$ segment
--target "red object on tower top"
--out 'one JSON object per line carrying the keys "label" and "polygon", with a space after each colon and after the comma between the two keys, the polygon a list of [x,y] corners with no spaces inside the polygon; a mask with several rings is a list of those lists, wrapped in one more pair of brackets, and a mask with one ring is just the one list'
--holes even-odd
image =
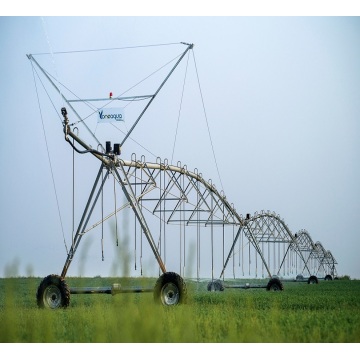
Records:
{"label": "red object on tower top", "polygon": [[109,95],[110,99],[111,99],[113,95],[113,93],[111,91]]}

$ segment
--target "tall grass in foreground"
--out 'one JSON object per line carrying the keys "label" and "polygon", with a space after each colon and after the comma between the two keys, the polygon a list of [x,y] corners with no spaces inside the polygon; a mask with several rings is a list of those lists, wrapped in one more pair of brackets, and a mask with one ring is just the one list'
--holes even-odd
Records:
{"label": "tall grass in foreground", "polygon": [[[284,292],[268,292],[262,289],[236,290],[227,289],[223,292],[208,293],[205,284],[188,284],[189,296],[188,304],[174,307],[166,307],[155,305],[151,293],[140,294],[98,295],[71,295],[70,308],[57,310],[43,310],[37,308],[35,298],[36,289],[41,280],[36,278],[0,279],[0,342],[18,342],[39,343],[46,342],[87,343],[132,342],[181,342],[185,343],[204,342],[360,342],[360,281],[344,281],[322,282],[317,285],[309,285],[302,283],[286,283]],[[110,285],[114,279],[71,279],[67,279],[70,286],[84,285],[89,286]]]}

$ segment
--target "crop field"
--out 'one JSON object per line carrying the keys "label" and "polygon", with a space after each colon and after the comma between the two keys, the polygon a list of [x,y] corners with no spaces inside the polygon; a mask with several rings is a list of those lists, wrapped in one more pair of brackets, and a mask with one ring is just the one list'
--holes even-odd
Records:
{"label": "crop field", "polygon": [[[0,280],[0,343],[7,343],[250,343],[356,343],[360,342],[360,281],[354,280],[321,281],[316,285],[309,285],[305,283],[284,283],[285,291],[270,292],[263,289],[226,289],[222,292],[207,292],[205,282],[187,282],[188,292],[188,304],[169,307],[154,304],[152,293],[142,293],[120,294],[114,296],[102,294],[80,295],[71,294],[70,307],[65,309],[49,310],[37,308],[35,294],[41,278],[9,278]],[[150,286],[155,284],[156,279],[67,278],[67,282],[70,287],[83,286],[106,286],[119,281],[124,286],[131,285]]]}

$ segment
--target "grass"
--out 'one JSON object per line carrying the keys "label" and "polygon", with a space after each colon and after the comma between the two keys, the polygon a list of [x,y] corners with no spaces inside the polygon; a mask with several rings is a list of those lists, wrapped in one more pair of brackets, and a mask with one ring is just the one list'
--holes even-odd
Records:
{"label": "grass", "polygon": [[[189,300],[187,304],[174,307],[165,307],[154,304],[152,293],[108,295],[72,295],[69,308],[54,310],[37,309],[35,295],[41,279],[35,278],[9,278],[0,280],[0,342],[5,343],[247,343],[259,342],[266,343],[360,343],[360,281],[350,280],[321,282],[317,285],[308,285],[304,283],[285,283],[285,292],[268,292],[263,289],[227,289],[223,292],[207,292],[205,283],[188,283]],[[79,286],[103,286],[110,285],[114,282],[121,282],[123,286],[132,285],[140,280],[133,279],[70,278],[66,280],[70,287]],[[144,286],[155,284],[156,279],[144,279]]]}

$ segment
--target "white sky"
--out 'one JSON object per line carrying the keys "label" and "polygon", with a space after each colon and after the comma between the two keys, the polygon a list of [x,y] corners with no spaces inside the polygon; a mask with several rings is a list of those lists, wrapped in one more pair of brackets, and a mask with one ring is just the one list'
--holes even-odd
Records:
{"label": "white sky", "polygon": [[[360,19],[356,17],[138,17],[119,17],[4,17],[0,18],[0,42],[2,53],[0,60],[1,98],[0,103],[3,113],[0,129],[0,164],[2,168],[0,217],[0,277],[11,269],[20,275],[33,274],[39,276],[60,272],[66,257],[60,228],[31,67],[25,54],[55,51],[78,50],[166,43],[190,42],[195,44],[194,49],[206,111],[222,182],[228,199],[243,214],[269,209],[281,215],[293,232],[306,228],[315,242],[319,241],[337,258],[339,274],[360,278],[359,260],[360,244],[357,226],[360,220],[360,169],[359,120],[360,70],[357,62],[360,57]],[[174,160],[187,164],[189,169],[197,168],[221,189],[210,146],[198,99],[192,99],[193,111],[181,118]],[[149,121],[140,122],[134,133],[134,138],[157,156],[171,158],[179,100],[174,100],[175,116],[171,118],[172,105],[159,102],[150,113]],[[61,79],[71,79],[82,91],[89,90],[89,97],[97,97],[93,90],[116,91],[117,82],[101,62],[84,62],[74,55],[74,62],[63,66],[64,58],[56,57],[49,64],[51,71],[57,73]],[[64,141],[59,119],[46,107],[45,122],[58,195],[62,200],[71,190],[70,148]],[[144,60],[156,67],[169,59],[165,49],[159,48],[159,58],[143,58],[133,64],[133,69]],[[65,225],[69,224],[70,203],[60,200]],[[125,154],[143,151],[129,140]],[[86,88],[77,83],[78,78],[93,85]],[[92,183],[91,178],[82,191],[84,197]],[[197,84],[193,72],[188,81]],[[81,273],[79,264],[72,274]],[[183,86],[179,77],[179,90]]]}

